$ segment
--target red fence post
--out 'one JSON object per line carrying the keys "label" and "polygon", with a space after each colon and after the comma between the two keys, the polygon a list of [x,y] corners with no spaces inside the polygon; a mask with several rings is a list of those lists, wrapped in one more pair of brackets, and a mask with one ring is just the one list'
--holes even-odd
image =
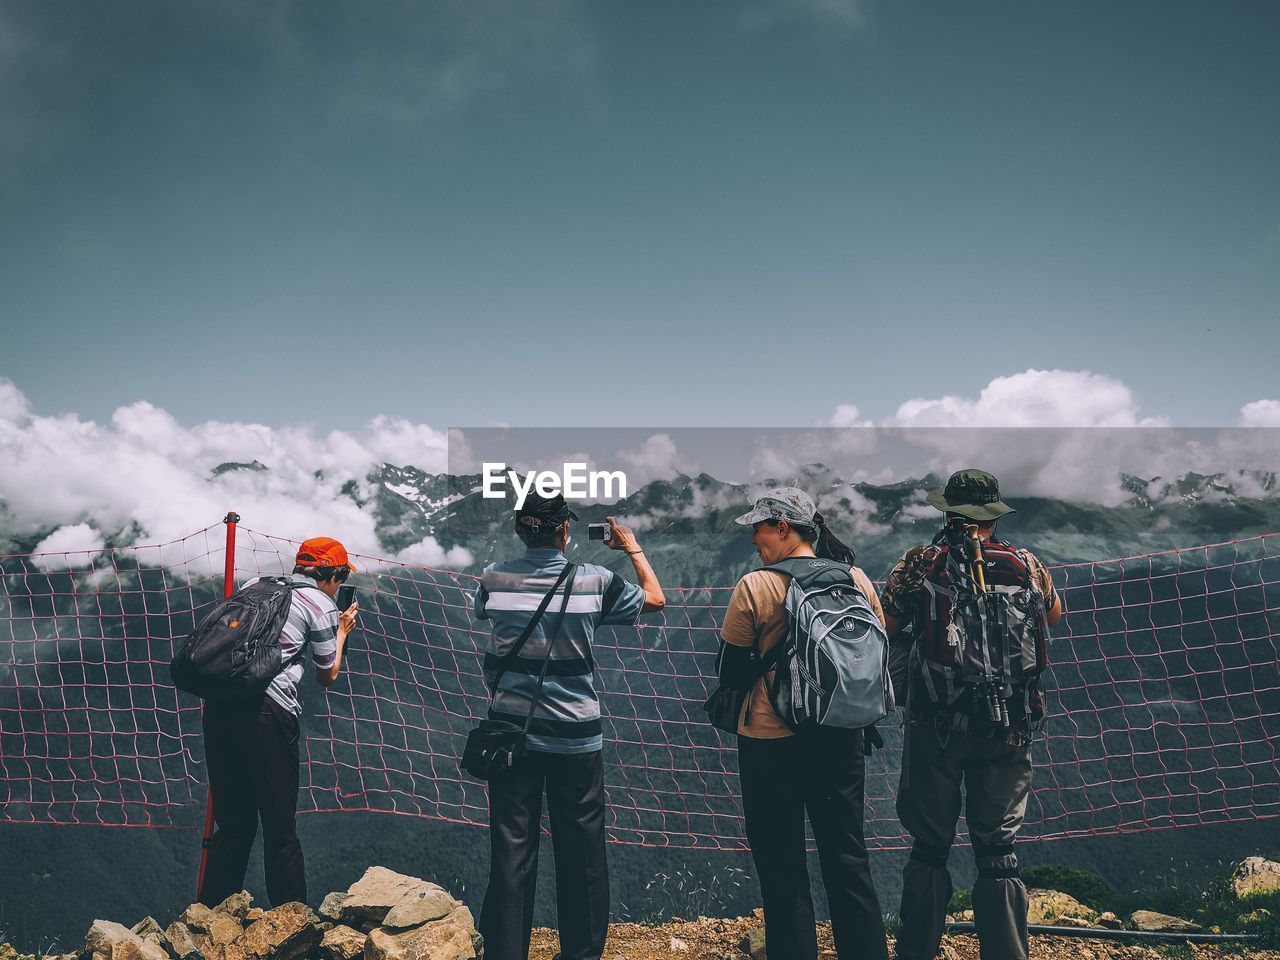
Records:
{"label": "red fence post", "polygon": [[[228,599],[235,591],[235,552],[236,530],[240,517],[234,511],[228,512],[223,522],[226,526],[226,540],[224,574],[223,597]],[[206,870],[208,854],[214,830],[214,813],[211,791],[207,796],[205,817],[202,835],[201,852],[196,895],[196,902],[201,901]]]}

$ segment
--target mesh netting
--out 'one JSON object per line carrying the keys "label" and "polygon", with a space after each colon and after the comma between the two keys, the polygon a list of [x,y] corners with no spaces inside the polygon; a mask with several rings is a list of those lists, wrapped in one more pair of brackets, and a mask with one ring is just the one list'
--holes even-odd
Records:
{"label": "mesh netting", "polygon": [[[1280,814],[1280,676],[1276,638],[1280,612],[1280,539],[1267,536],[1167,553],[1052,568],[1068,610],[1052,639],[1046,732],[1036,743],[1037,773],[1023,837],[1049,839],[1267,818]],[[222,592],[223,528],[217,525],[169,545],[81,554],[0,557],[0,822],[194,827],[206,801],[198,702],[168,684],[168,664],[175,647]],[[379,811],[468,824],[487,823],[485,786],[460,776],[456,763],[468,731],[488,707],[480,669],[490,630],[470,617],[475,577],[360,557],[360,620],[346,652],[342,679],[327,691],[305,682],[300,811]],[[701,706],[713,688],[718,629],[731,587],[668,589],[666,610],[635,628],[602,629],[594,647],[604,718],[610,840],[619,843],[706,849],[745,850],[733,741],[707,725]],[[895,722],[881,723],[887,747],[867,762],[867,839],[873,850],[907,845],[893,808],[902,741]],[[237,577],[279,573],[291,568],[296,543],[240,528]]]}

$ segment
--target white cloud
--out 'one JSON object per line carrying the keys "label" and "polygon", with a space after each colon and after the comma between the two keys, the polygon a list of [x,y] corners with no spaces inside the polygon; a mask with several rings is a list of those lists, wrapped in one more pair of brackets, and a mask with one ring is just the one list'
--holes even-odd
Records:
{"label": "white cloud", "polygon": [[104,549],[105,541],[101,534],[85,522],[61,527],[45,538],[35,547],[32,564],[42,571],[82,568],[92,566],[94,555]]}
{"label": "white cloud", "polygon": [[15,423],[25,420],[29,413],[29,403],[24,395],[10,379],[0,377],[0,421],[7,421]]}
{"label": "white cloud", "polygon": [[427,536],[421,541],[401,550],[394,558],[403,563],[431,568],[442,567],[456,568],[470,565],[474,559],[472,553],[464,547],[456,546],[445,550],[433,536]]}
{"label": "white cloud", "polygon": [[[187,429],[155,405],[141,401],[118,409],[106,425],[72,416],[29,416],[26,398],[10,383],[0,383],[0,403],[9,414],[0,418],[0,500],[5,506],[5,536],[29,537],[47,530],[87,523],[105,537],[143,543],[171,541],[218,521],[233,508],[252,529],[299,539],[319,534],[336,536],[355,552],[380,553],[372,512],[340,493],[349,480],[367,492],[367,474],[385,461],[439,473],[446,468],[446,437],[428,426],[380,416],[359,432],[333,431],[322,436],[302,428],[211,421]],[[256,460],[267,470],[231,470],[213,477],[214,468],[225,462],[249,463]]]}
{"label": "white cloud", "polygon": [[835,407],[830,417],[819,424],[823,426],[841,428],[864,428],[873,426],[872,421],[862,418],[858,407],[851,404],[840,404]]}
{"label": "white cloud", "polygon": [[695,475],[699,470],[697,464],[680,454],[675,443],[667,433],[652,434],[637,450],[617,450],[616,455],[627,475],[629,493],[654,480],[670,480],[680,474]]}
{"label": "white cloud", "polygon": [[1280,427],[1280,401],[1268,399],[1263,399],[1246,404],[1241,408],[1240,417],[1240,425],[1246,427]]}
{"label": "white cloud", "polygon": [[887,425],[903,427],[1128,427],[1169,426],[1166,418],[1140,417],[1137,403],[1129,387],[1115,378],[1082,370],[1078,371],[1030,369],[1021,373],[994,379],[974,399],[951,395],[935,399],[915,398],[902,403]]}

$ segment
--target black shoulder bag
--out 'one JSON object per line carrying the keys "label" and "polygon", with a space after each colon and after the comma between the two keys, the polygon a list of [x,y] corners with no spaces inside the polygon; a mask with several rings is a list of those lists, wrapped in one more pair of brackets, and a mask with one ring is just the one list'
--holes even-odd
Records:
{"label": "black shoulder bag", "polygon": [[564,595],[555,621],[547,638],[547,650],[529,710],[522,727],[504,720],[484,719],[470,732],[459,764],[461,770],[479,780],[488,781],[513,766],[525,752],[528,733],[544,682],[554,644],[561,628],[576,573],[575,564],[567,563],[559,578],[542,600],[529,623],[506,656],[494,679],[493,688],[495,697],[502,677],[519,654],[541,619],[556,592],[564,584]]}

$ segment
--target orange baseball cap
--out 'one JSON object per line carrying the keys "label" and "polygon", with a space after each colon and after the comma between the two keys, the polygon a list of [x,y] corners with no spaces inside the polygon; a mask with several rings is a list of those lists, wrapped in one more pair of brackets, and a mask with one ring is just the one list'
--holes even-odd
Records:
{"label": "orange baseball cap", "polygon": [[316,537],[305,540],[300,546],[295,559],[296,564],[308,566],[335,567],[346,565],[353,571],[358,569],[351,561],[343,544],[337,540],[326,537]]}

